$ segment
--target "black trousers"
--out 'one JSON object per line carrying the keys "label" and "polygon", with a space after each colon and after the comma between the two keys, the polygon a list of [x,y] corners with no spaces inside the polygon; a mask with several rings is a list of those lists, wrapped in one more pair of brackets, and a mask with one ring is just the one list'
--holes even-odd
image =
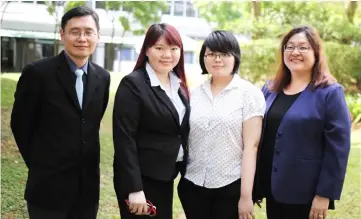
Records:
{"label": "black trousers", "polygon": [[151,219],[149,218],[156,219],[172,219],[173,210],[172,212],[173,204],[173,188],[174,182],[173,180],[168,182],[160,181],[152,179],[148,177],[142,177],[143,187],[146,199],[152,202],[156,207],[157,213],[155,217],[145,216],[138,216],[130,213],[126,204],[124,200],[127,199],[129,194],[124,194],[123,200],[118,200],[119,204],[121,218],[124,219]]}
{"label": "black trousers", "polygon": [[85,206],[81,205],[81,203],[74,206],[71,209],[67,210],[51,210],[42,208],[31,204],[32,203],[27,203],[28,210],[29,216],[30,219],[96,219],[99,205],[98,203],[92,206]]}
{"label": "black trousers", "polygon": [[289,218],[296,219],[308,219],[312,204],[286,204],[280,203],[275,200],[272,195],[269,195],[266,199],[266,208],[267,218],[270,219],[291,219]]}
{"label": "black trousers", "polygon": [[187,219],[238,219],[238,204],[240,197],[240,179],[224,187],[214,189],[210,189],[196,185],[190,181],[184,178],[182,178],[179,183],[178,188],[178,194],[184,210]]}

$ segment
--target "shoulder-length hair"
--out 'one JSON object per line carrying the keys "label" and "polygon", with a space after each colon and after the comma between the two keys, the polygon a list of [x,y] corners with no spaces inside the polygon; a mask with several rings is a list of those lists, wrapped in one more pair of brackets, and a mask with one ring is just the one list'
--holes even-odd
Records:
{"label": "shoulder-length hair", "polygon": [[180,49],[180,59],[177,65],[173,69],[176,75],[180,78],[181,82],[181,86],[185,91],[188,99],[189,97],[189,92],[186,80],[185,72],[184,67],[184,53],[182,40],[180,35],[176,28],[168,24],[162,23],[158,23],[150,26],[147,32],[139,55],[135,66],[133,71],[140,69],[144,69],[147,61],[148,61],[148,57],[146,56],[146,52],[148,48],[152,47],[161,37],[164,37],[166,41],[169,45],[177,45]]}
{"label": "shoulder-length hair", "polygon": [[314,52],[315,57],[315,61],[314,65],[312,69],[311,81],[310,83],[313,89],[322,86],[328,86],[328,85],[336,82],[336,80],[329,71],[327,60],[323,47],[322,41],[317,31],[313,28],[309,26],[305,25],[301,25],[295,27],[285,34],[281,42],[279,53],[280,56],[276,75],[272,81],[270,88],[271,91],[280,92],[291,83],[291,72],[285,64],[284,59],[284,48],[287,43],[292,36],[299,33],[304,33],[306,36]]}

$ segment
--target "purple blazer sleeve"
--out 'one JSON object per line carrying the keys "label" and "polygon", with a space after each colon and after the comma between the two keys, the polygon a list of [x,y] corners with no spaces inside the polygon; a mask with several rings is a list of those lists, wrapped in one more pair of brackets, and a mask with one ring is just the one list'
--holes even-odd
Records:
{"label": "purple blazer sleeve", "polygon": [[316,195],[329,198],[331,200],[339,200],[341,195],[350,149],[350,141],[351,123],[349,111],[345,100],[343,88],[338,84],[332,88],[326,97],[324,135],[325,149],[322,161],[321,169],[316,190]]}

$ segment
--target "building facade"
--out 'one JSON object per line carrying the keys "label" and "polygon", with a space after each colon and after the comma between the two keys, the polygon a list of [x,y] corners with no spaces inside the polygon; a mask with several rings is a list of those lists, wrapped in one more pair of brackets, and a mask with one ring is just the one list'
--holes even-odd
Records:
{"label": "building facade", "polygon": [[[1,72],[20,72],[24,66],[36,60],[52,56],[62,50],[63,46],[59,40],[59,22],[63,13],[64,7],[64,1],[58,1],[56,5],[56,11],[58,15],[50,15],[47,10],[47,6],[44,1],[16,1],[1,2],[0,9],[1,60]],[[114,72],[129,73],[134,67],[144,36],[137,36],[127,33],[122,37],[122,27],[119,22],[115,22],[113,30],[112,19],[116,18],[119,14],[128,12],[122,10],[110,13],[101,8],[101,2],[95,2],[94,0],[86,3],[95,9],[100,16],[100,41],[95,52],[91,59],[98,64]],[[193,74],[193,72],[198,74],[200,70],[197,60],[201,42],[212,30],[211,26],[204,20],[198,17],[198,11],[190,0],[179,1],[173,0],[167,2],[168,10],[161,12],[161,22],[168,23],[176,27],[181,33],[185,51],[185,65],[186,71]],[[114,37],[111,36],[114,30]],[[115,57],[110,59],[109,56]]]}

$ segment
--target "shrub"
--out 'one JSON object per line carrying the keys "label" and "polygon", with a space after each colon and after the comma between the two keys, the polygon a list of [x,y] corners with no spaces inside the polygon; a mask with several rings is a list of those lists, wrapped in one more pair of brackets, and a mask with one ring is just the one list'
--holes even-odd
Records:
{"label": "shrub", "polygon": [[346,101],[348,105],[351,115],[351,117],[355,124],[361,120],[361,94],[359,93],[354,95],[348,94],[346,96]]}
{"label": "shrub", "polygon": [[274,40],[255,40],[249,43],[245,43],[240,45],[241,49],[241,55],[240,76],[245,79],[251,81],[255,83],[263,84],[267,79],[274,75],[276,68],[276,58],[277,50],[279,46],[279,42]]}
{"label": "shrub", "polygon": [[326,52],[328,60],[330,71],[338,80],[342,84],[345,86],[347,92],[351,92],[354,93],[361,89],[361,48],[357,46],[344,45],[336,43],[331,42],[327,42],[325,45]]}

